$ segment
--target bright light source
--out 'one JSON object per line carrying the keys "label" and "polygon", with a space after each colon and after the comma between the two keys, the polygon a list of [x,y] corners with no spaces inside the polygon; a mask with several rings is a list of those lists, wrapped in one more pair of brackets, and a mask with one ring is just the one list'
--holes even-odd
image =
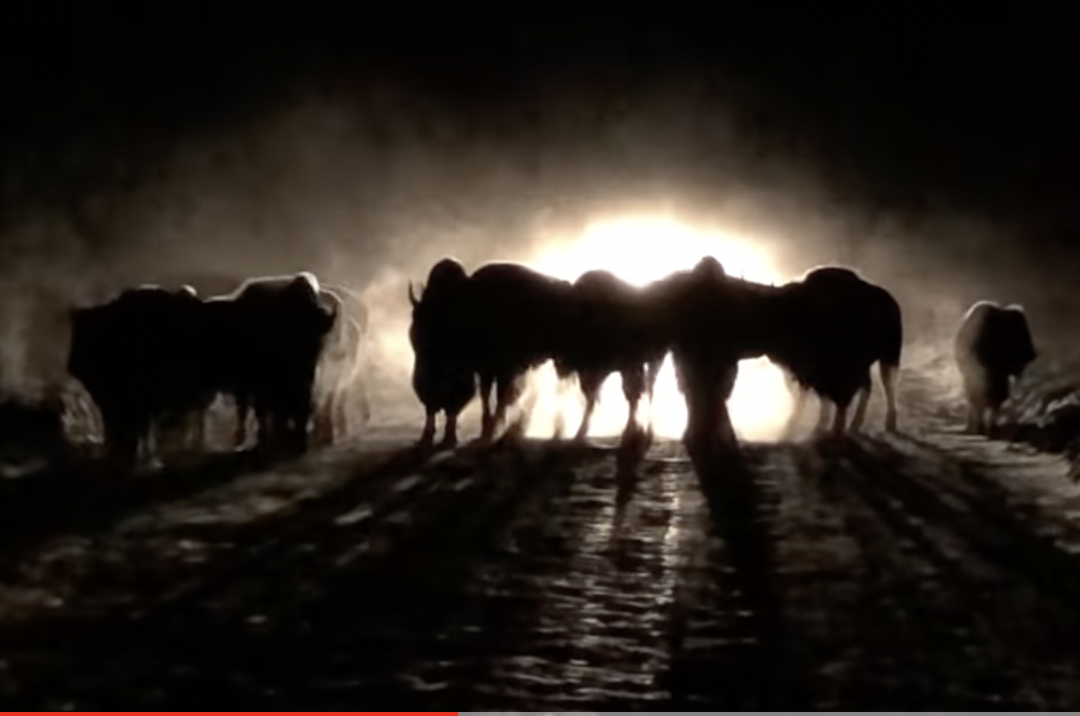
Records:
{"label": "bright light source", "polygon": [[[642,285],[678,270],[690,268],[706,255],[716,256],[728,274],[763,283],[781,283],[784,279],[775,272],[768,257],[745,240],[717,231],[699,230],[666,217],[649,217],[600,222],[590,225],[580,239],[553,243],[525,263],[538,270],[571,281],[590,269],[606,269],[633,284]],[[776,438],[792,407],[792,397],[785,384],[782,373],[765,358],[740,363],[739,376],[729,407],[736,431],[747,440]],[[550,437],[560,415],[569,434],[575,432],[583,414],[583,399],[578,391],[561,390],[550,362],[534,375],[532,387],[539,394],[529,422],[528,435]],[[685,402],[678,390],[673,367],[669,357],[658,376],[652,413],[657,436],[680,437],[686,421]],[[590,436],[618,436],[627,421],[627,408],[618,374],[606,380],[592,421]]]}

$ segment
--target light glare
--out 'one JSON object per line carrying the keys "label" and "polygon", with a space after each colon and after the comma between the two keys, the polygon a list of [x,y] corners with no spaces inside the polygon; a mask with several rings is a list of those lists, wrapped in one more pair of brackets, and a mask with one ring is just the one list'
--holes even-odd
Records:
{"label": "light glare", "polygon": [[[554,242],[525,263],[542,272],[571,281],[590,269],[606,269],[635,285],[641,285],[692,266],[707,254],[719,259],[727,274],[763,283],[782,283],[767,256],[748,242],[719,231],[700,231],[668,217],[645,217],[598,222],[589,226],[579,240]],[[771,439],[777,437],[794,404],[779,369],[765,358],[742,362],[729,407],[736,432],[744,439]],[[561,388],[550,362],[534,373],[532,386],[539,396],[529,419],[527,434],[536,437],[550,437],[560,416],[569,432],[576,431],[584,411],[584,401],[577,389]],[[656,435],[673,439],[681,436],[686,420],[685,402],[678,390],[670,356],[658,376],[652,413]],[[591,423],[590,436],[618,436],[627,422],[628,410],[622,392],[621,379],[616,373],[605,382]],[[649,408],[643,400],[642,417]]]}

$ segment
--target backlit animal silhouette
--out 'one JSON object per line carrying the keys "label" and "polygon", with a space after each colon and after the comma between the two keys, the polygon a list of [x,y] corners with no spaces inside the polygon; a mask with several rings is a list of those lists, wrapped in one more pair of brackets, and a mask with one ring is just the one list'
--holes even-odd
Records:
{"label": "backlit animal silhouette", "polygon": [[1001,407],[1009,397],[1012,384],[1038,356],[1023,308],[1018,305],[1005,306],[989,301],[978,301],[968,310],[954,340],[954,355],[962,378],[964,390],[968,403],[967,430],[976,433],[985,433],[995,425]]}

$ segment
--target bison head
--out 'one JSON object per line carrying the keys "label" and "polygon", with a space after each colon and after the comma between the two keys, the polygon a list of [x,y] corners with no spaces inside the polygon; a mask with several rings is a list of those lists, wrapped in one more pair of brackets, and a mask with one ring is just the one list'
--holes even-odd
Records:
{"label": "bison head", "polygon": [[421,284],[418,292],[410,280],[408,288],[408,296],[413,309],[417,308],[423,301],[425,296],[433,293],[441,293],[449,289],[460,286],[468,279],[468,275],[462,264],[453,258],[444,258],[435,264],[429,272],[426,286]]}
{"label": "bison head", "polygon": [[693,273],[698,277],[712,279],[721,279],[725,277],[726,273],[721,263],[714,256],[706,255],[700,259],[693,269]]}

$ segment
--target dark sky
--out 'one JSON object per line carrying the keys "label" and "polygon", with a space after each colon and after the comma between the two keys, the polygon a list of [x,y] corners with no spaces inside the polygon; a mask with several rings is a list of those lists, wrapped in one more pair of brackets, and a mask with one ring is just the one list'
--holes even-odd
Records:
{"label": "dark sky", "polygon": [[906,17],[878,3],[862,14],[789,13],[784,4],[659,3],[478,2],[267,3],[223,10],[199,3],[146,3],[134,13],[112,11],[106,3],[36,2],[0,11],[0,90],[3,94],[0,153],[4,208],[61,204],[101,181],[137,182],[160,148],[181,137],[250,119],[293,90],[387,81],[408,86],[496,131],[534,87],[565,87],[610,101],[633,94],[634,86],[687,80],[739,88],[738,119],[764,143],[810,157],[836,185],[870,203],[890,207],[954,206],[1030,227],[1033,236],[1067,240],[1080,225],[1075,176],[1077,149],[1076,71],[1068,11],[1038,17],[988,16],[949,8]]}

